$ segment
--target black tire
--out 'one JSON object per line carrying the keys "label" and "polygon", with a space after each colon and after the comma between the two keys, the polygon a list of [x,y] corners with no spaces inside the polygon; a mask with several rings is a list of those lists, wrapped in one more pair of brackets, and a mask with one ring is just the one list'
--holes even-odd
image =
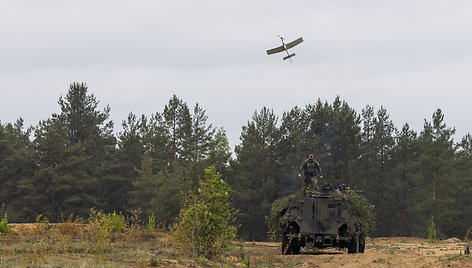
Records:
{"label": "black tire", "polygon": [[290,244],[289,246],[289,242],[286,231],[285,233],[282,233],[282,243],[281,252],[283,255],[287,255],[292,254],[292,250]]}
{"label": "black tire", "polygon": [[[295,254],[299,254],[300,252],[301,244],[298,240],[299,227],[294,223],[293,223],[288,226],[288,227],[286,231],[282,234],[282,254],[284,255]],[[290,239],[289,240],[288,235],[290,235]]]}
{"label": "black tire", "polygon": [[299,243],[297,242],[299,241],[292,241],[291,245],[292,253],[292,254],[296,255],[301,253],[300,252],[301,247]]}
{"label": "black tire", "polygon": [[359,243],[359,253],[364,253],[365,249],[365,239],[361,239]]}
{"label": "black tire", "polygon": [[359,253],[360,251],[359,252],[360,247],[360,243],[359,238],[352,238],[350,242],[347,246],[348,252],[348,254]]}
{"label": "black tire", "polygon": [[297,239],[296,238],[288,239],[287,234],[288,233],[283,233],[282,236],[282,246],[281,251],[283,255],[287,255],[298,254],[300,253],[301,246]]}

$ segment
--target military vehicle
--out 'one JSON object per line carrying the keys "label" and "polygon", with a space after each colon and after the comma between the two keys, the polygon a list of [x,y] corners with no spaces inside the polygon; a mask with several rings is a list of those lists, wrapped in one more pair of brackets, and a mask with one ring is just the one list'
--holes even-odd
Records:
{"label": "military vehicle", "polygon": [[363,253],[365,246],[365,234],[362,229],[358,219],[354,214],[348,201],[345,197],[346,186],[341,185],[336,191],[328,184],[324,184],[316,191],[304,190],[302,195],[294,195],[290,201],[290,205],[280,213],[280,223],[282,239],[282,254],[299,254],[302,247],[306,248],[318,248],[318,249],[330,247],[347,248],[348,253]]}

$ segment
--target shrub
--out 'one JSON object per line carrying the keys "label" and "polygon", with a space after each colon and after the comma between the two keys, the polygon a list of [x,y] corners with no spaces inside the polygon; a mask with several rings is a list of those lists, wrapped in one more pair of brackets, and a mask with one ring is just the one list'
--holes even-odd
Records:
{"label": "shrub", "polygon": [[62,214],[62,222],[59,224],[57,226],[59,233],[63,235],[78,235],[82,234],[82,229],[81,227],[82,219],[78,217],[74,221],[74,217],[72,213],[68,218],[69,219],[65,220]]}
{"label": "shrub", "polygon": [[98,211],[92,208],[89,215],[89,231],[92,242],[95,243],[95,253],[104,253],[108,248],[110,241],[111,232],[112,233],[120,232],[124,230],[126,226],[124,217],[121,212],[118,214],[115,212],[107,214],[102,211]]}
{"label": "shrub", "polygon": [[146,231],[149,233],[151,233],[155,232],[156,228],[156,220],[154,214],[152,214],[152,215],[148,217],[148,223],[146,225]]}
{"label": "shrub", "polygon": [[0,223],[0,233],[4,235],[7,234],[11,233],[11,226],[8,225],[8,221],[7,214],[6,212],[4,217]]}
{"label": "shrub", "polygon": [[216,168],[212,166],[205,170],[205,180],[199,183],[198,193],[184,196],[184,201],[179,216],[178,221],[174,227],[174,236],[180,241],[190,245],[196,255],[205,257],[209,259],[220,255],[228,246],[230,241],[234,239],[236,234],[236,227],[229,224],[234,220],[234,212],[229,205],[229,197],[230,189],[225,182],[221,179],[221,175],[216,172]]}
{"label": "shrub", "polygon": [[39,238],[43,236],[49,232],[51,228],[51,226],[48,219],[44,216],[41,214],[40,214],[36,216],[36,223],[32,229],[30,230],[30,234],[35,236]]}
{"label": "shrub", "polygon": [[90,237],[91,241],[95,244],[95,249],[94,249],[96,253],[104,253],[108,248],[110,240],[110,234],[109,229],[106,218],[106,214],[101,211],[97,211],[93,208],[92,208],[89,215],[89,222],[88,224]]}
{"label": "shrub", "polygon": [[430,243],[434,243],[438,242],[437,237],[437,233],[435,225],[433,220],[432,218],[430,227],[428,229],[428,242]]}
{"label": "shrub", "polygon": [[112,212],[114,213],[107,214],[105,218],[106,218],[106,224],[108,225],[109,231],[113,233],[120,232],[124,231],[126,226],[125,221],[125,219],[121,212],[118,214],[115,213],[117,212]]}

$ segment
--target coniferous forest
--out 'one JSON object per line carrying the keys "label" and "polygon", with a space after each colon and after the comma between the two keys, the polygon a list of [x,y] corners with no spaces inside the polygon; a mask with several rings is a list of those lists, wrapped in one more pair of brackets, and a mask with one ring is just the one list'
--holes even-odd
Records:
{"label": "coniferous forest", "polygon": [[431,112],[431,118],[425,119],[423,129],[418,132],[410,128],[407,123],[401,126],[394,125],[386,109],[367,106],[360,111],[355,110],[338,96],[331,103],[318,100],[276,115],[271,108],[263,107],[255,113],[241,129],[240,142],[232,153],[223,126],[213,126],[202,106],[189,107],[185,101],[173,95],[163,109],[150,115],[138,115],[131,113],[121,123],[121,132],[116,132],[114,123],[110,119],[110,107],[99,109],[100,102],[84,83],[73,83],[64,96],[59,97],[60,113],[54,114],[32,127],[25,127],[21,118],[14,122],[0,122],[0,217],[7,213],[10,222],[34,222],[38,214],[47,217],[52,223],[72,215],[87,218],[92,207],[107,212],[119,211],[130,214],[139,210],[144,218],[154,214],[157,222],[166,225],[174,223],[179,212],[183,195],[196,190],[206,167],[214,166],[231,188],[231,203],[238,211],[239,236],[245,240],[267,240],[267,227],[265,221],[273,201],[294,192],[300,185],[297,175],[299,164],[312,152],[323,169],[324,181],[336,187],[342,183],[359,190],[375,206],[376,220],[375,236],[411,236],[426,237],[429,227],[434,223],[440,237],[463,237],[472,223],[472,137],[468,134],[458,141],[454,140],[455,128],[447,125],[441,109]]}

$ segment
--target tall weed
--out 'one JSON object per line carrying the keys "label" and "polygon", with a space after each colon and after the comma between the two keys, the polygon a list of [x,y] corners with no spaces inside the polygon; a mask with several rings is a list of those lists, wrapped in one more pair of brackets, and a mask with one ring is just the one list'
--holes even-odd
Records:
{"label": "tall weed", "polygon": [[7,214],[6,212],[4,217],[0,223],[0,233],[4,235],[12,233],[11,232],[11,226],[8,225],[8,219]]}
{"label": "tall weed", "polygon": [[46,235],[50,229],[51,227],[49,223],[49,220],[41,214],[38,214],[36,218],[36,223],[32,229],[31,231],[31,235],[33,235],[37,237],[41,237]]}
{"label": "tall weed", "polygon": [[430,227],[428,229],[428,242],[431,243],[436,243],[438,242],[437,237],[437,231],[433,220],[432,218]]}
{"label": "tall weed", "polygon": [[156,220],[154,214],[152,214],[152,215],[148,217],[148,221],[146,225],[146,231],[149,233],[154,233],[156,230]]}

